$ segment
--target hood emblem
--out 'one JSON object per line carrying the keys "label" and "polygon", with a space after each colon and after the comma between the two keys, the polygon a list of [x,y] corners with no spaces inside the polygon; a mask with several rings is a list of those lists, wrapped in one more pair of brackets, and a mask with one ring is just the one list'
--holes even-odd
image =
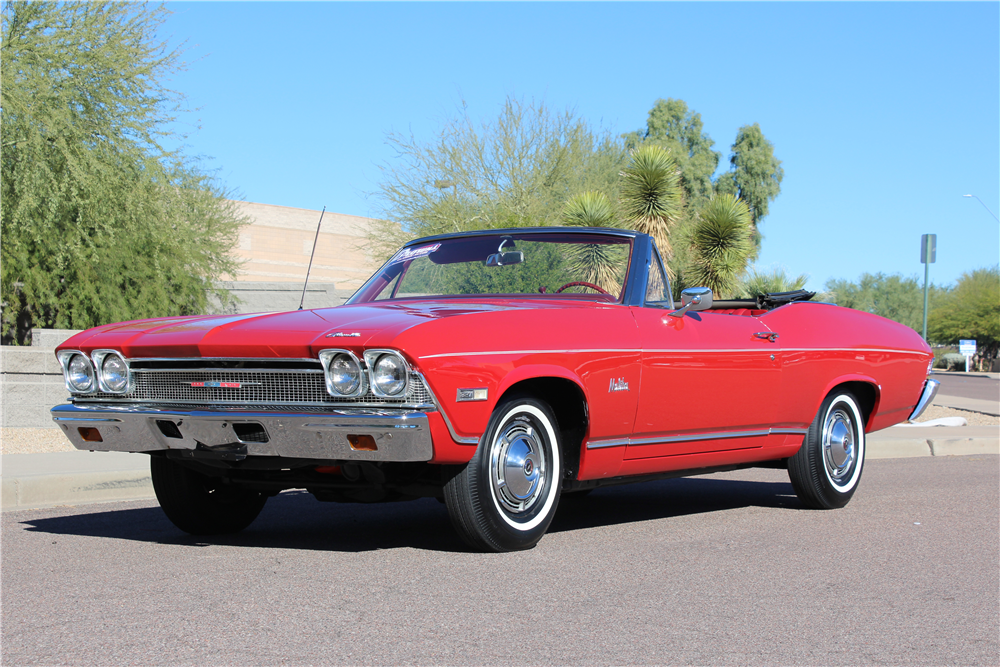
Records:
{"label": "hood emblem", "polygon": [[326,337],[360,337],[360,333],[356,332],[350,333],[339,332],[335,332],[326,335]]}

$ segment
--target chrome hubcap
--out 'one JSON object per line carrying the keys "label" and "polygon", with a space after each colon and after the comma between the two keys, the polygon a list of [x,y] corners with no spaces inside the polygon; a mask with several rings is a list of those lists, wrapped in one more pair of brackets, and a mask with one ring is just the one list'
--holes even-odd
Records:
{"label": "chrome hubcap", "polygon": [[823,437],[823,448],[824,460],[827,472],[832,480],[839,484],[849,477],[853,468],[856,458],[856,445],[853,424],[848,414],[842,408],[831,411],[824,426]]}
{"label": "chrome hubcap", "polygon": [[491,462],[491,483],[503,509],[511,513],[521,513],[531,508],[538,499],[545,482],[546,462],[537,430],[525,420],[515,419],[504,427],[493,442]]}

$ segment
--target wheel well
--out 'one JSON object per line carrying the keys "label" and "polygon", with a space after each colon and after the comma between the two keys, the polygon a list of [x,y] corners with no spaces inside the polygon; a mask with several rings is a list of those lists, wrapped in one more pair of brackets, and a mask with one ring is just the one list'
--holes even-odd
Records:
{"label": "wheel well", "polygon": [[554,412],[560,430],[561,451],[564,461],[564,478],[575,479],[579,469],[581,444],[588,425],[588,412],[585,397],[579,386],[567,379],[555,377],[540,377],[521,381],[508,388],[500,398],[500,402],[512,394],[528,395],[545,402]]}
{"label": "wheel well", "polygon": [[841,390],[846,390],[851,392],[857,399],[864,418],[864,422],[867,428],[875,409],[877,400],[877,392],[875,387],[869,383],[857,381],[843,383],[833,388],[831,393]]}

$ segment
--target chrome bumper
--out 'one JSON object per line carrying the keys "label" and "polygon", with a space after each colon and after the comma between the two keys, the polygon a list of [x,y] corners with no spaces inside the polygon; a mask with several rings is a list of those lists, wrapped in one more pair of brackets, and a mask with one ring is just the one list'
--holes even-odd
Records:
{"label": "chrome bumper", "polygon": [[919,400],[916,406],[908,419],[910,421],[917,419],[924,411],[928,405],[930,405],[938,390],[940,384],[937,380],[927,379],[925,382],[924,387]]}
{"label": "chrome bumper", "polygon": [[[121,406],[66,404],[51,409],[52,417],[77,449],[86,450],[130,452],[147,452],[169,450],[192,450],[199,447],[224,451],[238,450],[248,456],[272,456],[340,460],[381,461],[429,461],[434,455],[427,413],[421,412],[394,412],[358,409],[318,413],[239,410],[191,410],[145,406]],[[351,441],[363,448],[356,449]]]}

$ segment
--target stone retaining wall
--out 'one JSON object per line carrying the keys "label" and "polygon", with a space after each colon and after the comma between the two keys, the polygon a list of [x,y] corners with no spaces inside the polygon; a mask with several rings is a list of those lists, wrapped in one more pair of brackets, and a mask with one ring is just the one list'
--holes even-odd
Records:
{"label": "stone retaining wall", "polygon": [[48,411],[54,406],[67,401],[68,395],[61,370],[54,354],[54,346],[69,336],[67,335],[50,347],[0,346],[0,425],[4,428],[55,428]]}

